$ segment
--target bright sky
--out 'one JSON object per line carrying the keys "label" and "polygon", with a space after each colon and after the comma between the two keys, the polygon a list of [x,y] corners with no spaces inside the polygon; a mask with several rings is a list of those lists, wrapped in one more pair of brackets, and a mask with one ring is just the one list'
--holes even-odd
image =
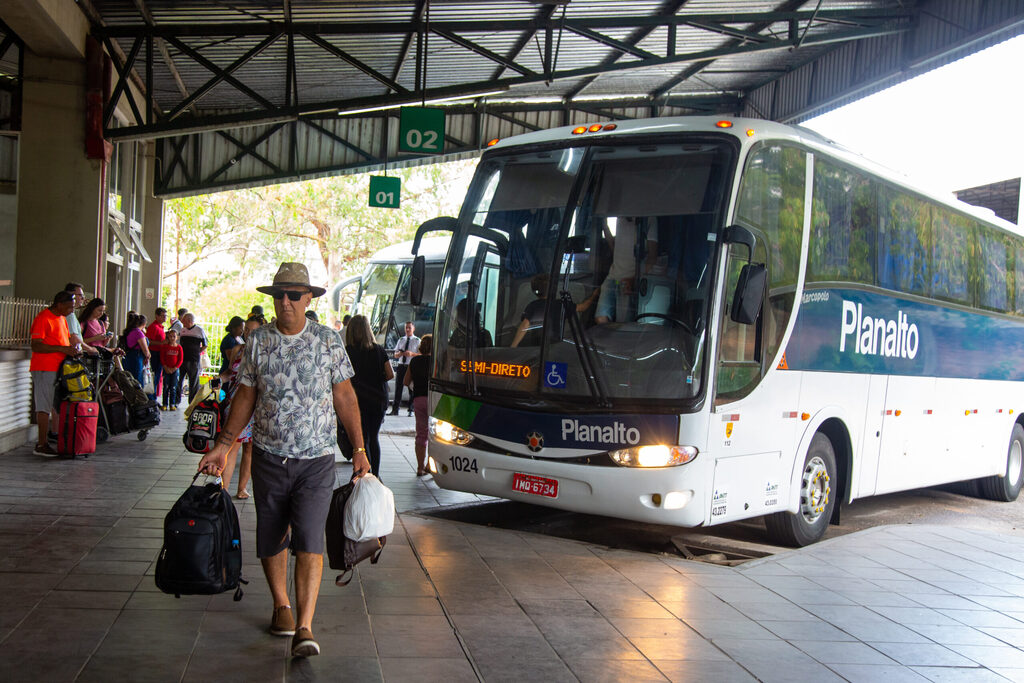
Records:
{"label": "bright sky", "polygon": [[869,158],[906,175],[925,187],[946,192],[1019,177],[1024,173],[1024,78],[1020,77],[1024,62],[1024,36],[1019,36],[802,124]]}

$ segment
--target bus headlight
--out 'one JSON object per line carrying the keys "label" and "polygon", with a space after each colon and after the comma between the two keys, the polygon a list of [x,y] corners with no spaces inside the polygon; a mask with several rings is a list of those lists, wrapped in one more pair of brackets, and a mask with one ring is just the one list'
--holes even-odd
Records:
{"label": "bus headlight", "polygon": [[434,418],[430,418],[429,425],[429,432],[432,437],[443,442],[456,445],[468,445],[474,438],[472,435],[450,423]]}
{"label": "bus headlight", "polygon": [[677,466],[685,464],[697,458],[698,451],[696,447],[685,446],[649,445],[612,451],[608,453],[618,465],[629,467],[651,468]]}

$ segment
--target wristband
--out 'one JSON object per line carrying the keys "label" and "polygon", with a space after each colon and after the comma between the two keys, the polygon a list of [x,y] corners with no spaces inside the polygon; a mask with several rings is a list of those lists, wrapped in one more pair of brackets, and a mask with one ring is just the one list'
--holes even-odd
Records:
{"label": "wristband", "polygon": [[353,452],[361,452],[366,453],[366,451],[365,447],[359,447],[353,449]]}

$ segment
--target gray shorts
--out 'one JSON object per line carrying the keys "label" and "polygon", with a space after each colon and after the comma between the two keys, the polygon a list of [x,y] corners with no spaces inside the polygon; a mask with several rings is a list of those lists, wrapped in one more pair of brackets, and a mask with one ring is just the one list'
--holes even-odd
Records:
{"label": "gray shorts", "polygon": [[258,558],[271,557],[290,547],[293,552],[324,553],[325,524],[335,484],[335,464],[333,455],[304,459],[288,458],[272,455],[254,446],[251,463],[251,476],[253,487],[253,496],[257,517],[256,541]]}
{"label": "gray shorts", "polygon": [[58,372],[54,371],[48,371],[34,370],[30,372],[33,383],[33,393],[36,413],[51,413],[54,407],[55,384]]}

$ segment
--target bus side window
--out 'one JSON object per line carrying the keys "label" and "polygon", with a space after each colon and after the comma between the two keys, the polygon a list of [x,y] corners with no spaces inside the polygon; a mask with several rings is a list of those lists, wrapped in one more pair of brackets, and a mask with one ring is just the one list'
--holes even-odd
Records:
{"label": "bus side window", "polygon": [[[717,365],[715,405],[731,402],[749,394],[759,381],[762,373],[762,364],[758,357],[759,327],[763,325],[765,316],[764,307],[758,322],[752,325],[746,325],[734,322],[729,315],[741,267],[747,263],[747,251],[744,245],[732,245],[729,251],[726,278],[726,297],[723,312]],[[763,263],[765,258],[764,242],[759,238],[754,255],[754,261]]]}

